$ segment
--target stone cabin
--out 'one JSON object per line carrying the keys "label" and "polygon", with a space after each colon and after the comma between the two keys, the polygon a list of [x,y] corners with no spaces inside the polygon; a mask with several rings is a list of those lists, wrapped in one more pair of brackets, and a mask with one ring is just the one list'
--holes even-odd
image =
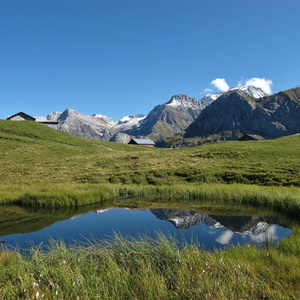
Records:
{"label": "stone cabin", "polygon": [[128,144],[140,145],[142,146],[155,147],[155,144],[152,140],[148,139],[138,139],[134,138],[130,140]]}
{"label": "stone cabin", "polygon": [[245,135],[240,138],[239,137],[239,141],[256,141],[265,140],[265,138],[259,135],[251,134],[247,134]]}
{"label": "stone cabin", "polygon": [[48,120],[47,121],[47,117],[33,117],[23,112],[19,112],[19,113],[13,115],[7,118],[7,120],[18,121],[35,121],[39,123],[41,123],[55,129],[58,129],[58,123],[60,122],[56,122]]}

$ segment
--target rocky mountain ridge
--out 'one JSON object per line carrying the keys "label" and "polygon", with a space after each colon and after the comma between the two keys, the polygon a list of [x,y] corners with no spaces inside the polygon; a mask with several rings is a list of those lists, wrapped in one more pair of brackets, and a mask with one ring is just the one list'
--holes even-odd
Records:
{"label": "rocky mountain ridge", "polygon": [[175,95],[166,103],[155,107],[147,116],[143,115],[130,115],[125,117],[118,121],[101,114],[95,114],[92,116],[85,115],[69,108],[62,112],[54,112],[48,115],[47,119],[51,121],[59,121],[58,128],[73,135],[90,139],[121,142],[127,143],[131,137],[152,135],[152,138],[158,139],[162,136],[168,135],[172,135],[183,130],[193,122],[198,116],[203,108],[210,104],[213,100],[214,96],[205,97],[205,100],[200,100],[183,95]]}
{"label": "rocky mountain ridge", "polygon": [[[170,100],[164,104],[158,105],[153,108],[147,116],[143,115],[133,115],[127,116],[118,121],[101,114],[95,114],[91,116],[82,114],[69,108],[62,112],[53,112],[46,117],[51,121],[59,121],[58,128],[71,134],[77,136],[90,139],[127,143],[133,137],[141,137],[148,136],[154,140],[158,140],[163,137],[167,136],[171,136],[184,130],[192,124],[198,117],[203,110],[225,93],[217,93],[208,95],[201,99],[191,98],[182,94],[172,96]],[[230,90],[242,90],[256,98],[264,94],[263,91],[257,88],[247,86],[245,87],[236,87]]]}
{"label": "rocky mountain ridge", "polygon": [[156,140],[164,136],[169,136],[179,132],[183,130],[189,126],[199,115],[201,111],[213,101],[209,98],[204,100],[200,100],[186,96],[186,95],[174,95],[167,103],[160,105],[156,106],[139,125],[141,126],[135,127],[126,132],[127,133],[136,136],[149,136],[155,140]]}
{"label": "rocky mountain ridge", "polygon": [[204,139],[212,139],[209,141],[231,140],[235,140],[246,134],[253,134],[260,135],[268,139],[273,139],[283,136],[295,134],[300,132],[300,87],[288,90],[271,95],[258,98],[251,97],[249,94],[242,90],[236,89],[230,90],[223,94],[210,105],[204,109],[198,117],[185,131],[184,138],[197,137]]}

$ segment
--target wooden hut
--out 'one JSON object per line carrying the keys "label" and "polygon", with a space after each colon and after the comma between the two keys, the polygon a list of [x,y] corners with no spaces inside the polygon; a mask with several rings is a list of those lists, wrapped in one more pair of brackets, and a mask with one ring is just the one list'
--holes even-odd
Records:
{"label": "wooden hut", "polygon": [[19,112],[19,113],[13,115],[7,118],[7,120],[20,121],[24,121],[22,120],[29,121],[35,121],[37,120],[33,117],[23,112]]}
{"label": "wooden hut", "polygon": [[58,129],[58,126],[59,122],[51,121],[47,120],[47,117],[33,117],[23,112],[19,112],[19,113],[13,115],[7,118],[7,120],[18,121],[35,121],[39,123],[41,123],[55,129]]}
{"label": "wooden hut", "polygon": [[134,138],[130,140],[128,144],[140,145],[143,146],[154,147],[155,145],[155,144],[152,140],[148,139],[138,139]]}
{"label": "wooden hut", "polygon": [[265,140],[265,138],[259,135],[253,134],[247,134],[243,136],[238,140],[241,141],[256,141]]}

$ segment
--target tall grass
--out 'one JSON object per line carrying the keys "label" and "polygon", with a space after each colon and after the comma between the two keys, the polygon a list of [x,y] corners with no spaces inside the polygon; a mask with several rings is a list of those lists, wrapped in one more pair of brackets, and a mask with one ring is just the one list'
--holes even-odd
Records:
{"label": "tall grass", "polygon": [[234,184],[229,185],[215,184],[204,184],[200,185],[187,185],[165,186],[119,186],[119,195],[124,197],[129,196],[134,196],[140,199],[149,199],[153,201],[159,201],[158,197],[164,201],[174,201],[178,202],[183,201],[193,201],[193,204],[200,203],[207,200],[216,203],[243,205],[250,205],[256,207],[262,207],[274,209],[276,211],[284,213],[293,216],[300,216],[300,189],[297,187],[263,187],[254,185]]}
{"label": "tall grass", "polygon": [[80,184],[51,184],[47,185],[41,184],[39,185],[30,185],[32,186],[24,185],[0,186],[1,195],[0,196],[0,203],[5,204],[16,204],[37,207],[57,207],[77,206],[100,202],[106,200],[111,199],[117,196],[116,191],[112,186],[104,185]]}
{"label": "tall grass", "polygon": [[205,184],[197,185],[193,184],[183,185],[164,186],[142,185],[109,185],[87,184],[51,184],[47,185],[34,185],[30,186],[26,185],[0,186],[0,204],[16,204],[39,207],[72,206],[76,206],[95,203],[120,197],[124,198],[124,204],[129,196],[132,199],[138,201],[167,202],[174,202],[178,203],[183,202],[192,204],[196,206],[206,201],[213,203],[240,205],[248,205],[256,207],[269,208],[287,215],[298,217],[300,214],[300,187],[263,187],[254,185],[234,184],[229,185],[219,184]]}
{"label": "tall grass", "polygon": [[161,235],[155,240],[145,237],[131,240],[118,236],[105,243],[92,241],[85,245],[78,245],[68,248],[61,242],[53,242],[51,248],[45,251],[38,247],[32,248],[29,255],[23,256],[17,251],[1,250],[0,255],[0,299],[15,299],[19,298],[30,299],[146,299],[300,299],[300,259],[300,230],[295,230],[290,239],[283,240],[277,247],[260,250],[255,247],[237,247],[224,251],[218,251],[214,253],[203,251],[195,245],[177,245],[174,240]]}

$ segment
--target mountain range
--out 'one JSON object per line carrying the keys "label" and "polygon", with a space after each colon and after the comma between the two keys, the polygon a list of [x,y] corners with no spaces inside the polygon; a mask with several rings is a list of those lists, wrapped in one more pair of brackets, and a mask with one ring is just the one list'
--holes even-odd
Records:
{"label": "mountain range", "polygon": [[218,97],[217,93],[200,100],[183,95],[174,95],[169,101],[164,104],[156,106],[147,116],[143,115],[130,115],[125,117],[118,121],[101,114],[94,114],[93,116],[85,115],[69,108],[62,112],[53,112],[47,116],[48,121],[59,121],[58,129],[69,133],[73,135],[90,139],[119,142],[127,143],[132,137],[141,137],[148,136],[155,140],[165,136],[171,136],[187,128],[199,115],[201,111]]}
{"label": "mountain range", "polygon": [[268,139],[272,139],[288,135],[296,134],[300,132],[300,87],[284,91],[276,94],[259,98],[252,97],[244,91],[239,89],[231,90],[223,94],[207,108],[203,110],[201,114],[185,131],[184,137],[201,137],[202,139],[209,138],[213,141],[222,140],[235,140],[246,134],[253,134],[260,135]]}
{"label": "mountain range", "polygon": [[267,138],[275,138],[300,132],[300,87],[298,87],[271,95],[266,95],[261,89],[250,86],[237,86],[225,92],[208,95],[201,99],[191,98],[185,95],[174,95],[168,102],[154,107],[148,115],[129,115],[118,121],[101,114],[85,115],[69,108],[62,112],[53,112],[46,117],[51,121],[59,121],[59,129],[83,138],[126,143],[133,137],[148,137],[156,141],[161,141],[159,146],[166,146],[165,138],[171,139],[177,135],[181,136],[181,140],[198,137],[199,143],[226,140],[234,140],[248,133],[261,135]]}

